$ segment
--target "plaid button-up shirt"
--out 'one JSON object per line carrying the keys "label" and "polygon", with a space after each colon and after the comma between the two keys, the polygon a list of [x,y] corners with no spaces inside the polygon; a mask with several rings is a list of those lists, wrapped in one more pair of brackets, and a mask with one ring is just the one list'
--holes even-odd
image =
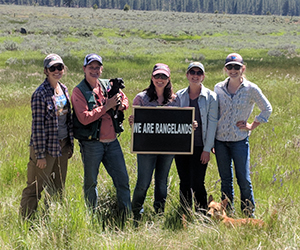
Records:
{"label": "plaid button-up shirt", "polygon": [[[57,157],[61,156],[61,148],[59,143],[58,134],[58,125],[57,108],[55,104],[55,99],[54,90],[46,78],[45,81],[37,88],[33,94],[31,99],[32,121],[32,131],[30,143],[30,146],[33,146],[37,159],[45,158],[46,152],[53,157]],[[67,115],[67,122],[68,132],[71,144],[73,148],[73,136],[72,123],[71,110],[68,91],[65,85],[59,83],[67,99],[68,112]]]}

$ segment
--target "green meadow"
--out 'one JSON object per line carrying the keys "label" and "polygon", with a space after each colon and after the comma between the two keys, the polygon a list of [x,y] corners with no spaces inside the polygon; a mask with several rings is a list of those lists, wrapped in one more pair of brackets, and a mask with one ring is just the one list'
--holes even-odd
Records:
{"label": "green meadow", "polygon": [[[300,243],[300,165],[300,77],[300,17],[262,16],[191,13],[132,11],[114,10],[0,5],[0,249],[209,249],[299,249]],[[256,217],[265,221],[267,226],[260,228],[249,226],[227,228],[217,222],[196,214],[187,222],[187,227],[183,227],[178,211],[179,201],[179,181],[174,162],[169,175],[169,192],[164,216],[155,216],[153,209],[153,183],[148,192],[143,219],[139,227],[135,228],[130,217],[122,231],[112,217],[116,205],[115,190],[110,178],[101,165],[99,177],[99,217],[91,216],[84,203],[82,187],[83,183],[83,170],[77,140],[74,155],[69,162],[65,193],[61,202],[53,202],[47,211],[42,198],[35,218],[28,222],[21,221],[18,213],[22,190],[26,184],[26,179],[31,123],[30,97],[33,92],[44,80],[43,60],[48,53],[60,54],[69,69],[61,81],[68,87],[70,93],[83,77],[82,67],[84,56],[89,53],[97,53],[103,57],[104,69],[103,78],[123,77],[126,86],[124,90],[131,103],[136,94],[149,85],[152,69],[155,63],[162,62],[170,66],[174,92],[187,86],[185,71],[190,61],[202,61],[206,70],[205,86],[213,90],[215,84],[226,77],[223,71],[224,60],[230,52],[237,52],[242,55],[247,66],[246,77],[260,87],[273,106],[273,112],[268,123],[260,126],[250,135],[251,157],[251,172],[256,203]],[[125,130],[119,138],[125,157],[132,193],[135,185],[137,171],[136,156],[130,152],[131,132],[127,119],[132,112],[131,106],[126,112]],[[206,177],[206,191],[216,199],[220,198],[220,181],[214,156],[212,154]],[[239,190],[235,180],[237,218],[242,217],[239,209]],[[250,121],[260,112],[256,106]],[[26,30],[26,34],[20,34],[21,27]]]}

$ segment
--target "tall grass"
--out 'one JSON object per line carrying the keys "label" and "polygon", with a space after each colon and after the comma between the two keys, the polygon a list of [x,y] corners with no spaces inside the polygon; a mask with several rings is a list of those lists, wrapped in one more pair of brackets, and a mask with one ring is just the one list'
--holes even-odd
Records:
{"label": "tall grass", "polygon": [[[297,18],[271,16],[267,17],[179,13],[100,10],[14,6],[0,5],[0,188],[0,249],[242,249],[299,249],[299,220],[300,216],[299,201],[300,152],[299,106],[300,92],[299,83],[299,27]],[[28,160],[31,119],[30,102],[31,94],[44,79],[42,62],[46,54],[52,52],[61,54],[69,70],[62,80],[68,87],[70,92],[83,79],[82,65],[85,54],[95,52],[103,56],[104,64],[103,78],[123,77],[126,85],[125,91],[131,103],[136,94],[148,86],[153,65],[159,61],[170,65],[174,92],[187,86],[185,70],[191,60],[202,60],[207,72],[204,85],[211,89],[226,77],[222,69],[226,55],[234,51],[239,52],[247,64],[246,78],[259,85],[272,104],[274,109],[269,122],[258,127],[250,136],[251,154],[251,171],[257,208],[256,216],[266,221],[266,228],[243,227],[227,228],[203,216],[194,214],[187,223],[187,227],[183,227],[178,209],[179,180],[174,163],[171,169],[169,179],[169,189],[165,216],[155,216],[153,209],[153,182],[149,189],[145,204],[145,213],[139,227],[134,229],[131,217],[122,231],[112,217],[116,204],[114,185],[104,168],[100,167],[99,182],[100,216],[91,215],[85,205],[82,192],[83,170],[77,142],[74,155],[70,160],[65,191],[62,201],[53,200],[49,209],[45,209],[42,198],[35,218],[27,223],[21,220],[18,213],[21,193],[26,184],[26,165]],[[130,153],[131,129],[125,120],[125,130],[119,138],[122,146],[130,179],[131,192],[136,183],[136,155]],[[220,182],[215,159],[213,155],[208,168],[206,179],[207,192],[214,195],[215,199],[220,198]],[[21,26],[26,28],[30,34],[22,35],[17,31]],[[239,191],[235,181],[235,186],[238,209]],[[277,211],[277,217],[271,218],[273,211]],[[130,107],[126,114],[127,118],[132,111]],[[252,119],[259,111],[256,107]],[[243,216],[237,209],[237,217]]]}

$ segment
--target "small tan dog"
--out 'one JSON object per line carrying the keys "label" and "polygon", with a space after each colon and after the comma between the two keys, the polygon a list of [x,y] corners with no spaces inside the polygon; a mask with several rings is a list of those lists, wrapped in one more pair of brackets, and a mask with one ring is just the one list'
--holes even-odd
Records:
{"label": "small tan dog", "polygon": [[214,201],[212,195],[210,195],[209,198],[208,213],[207,213],[210,217],[215,219],[221,221],[227,226],[232,226],[230,227],[245,225],[249,224],[254,226],[258,226],[260,227],[264,226],[264,222],[263,221],[259,219],[249,218],[237,219],[231,218],[227,216],[225,210],[228,203],[228,199],[224,199],[221,203]]}

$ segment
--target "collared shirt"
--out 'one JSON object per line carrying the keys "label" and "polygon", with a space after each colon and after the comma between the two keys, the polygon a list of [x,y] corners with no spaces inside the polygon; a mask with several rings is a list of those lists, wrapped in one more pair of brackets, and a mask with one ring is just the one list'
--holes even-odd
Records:
{"label": "collared shirt", "polygon": [[216,136],[216,139],[222,141],[239,141],[245,139],[249,134],[249,130],[241,130],[235,125],[239,121],[247,121],[251,114],[253,110],[255,103],[261,111],[259,115],[255,117],[255,121],[261,123],[266,123],[272,111],[272,107],[270,103],[257,85],[249,81],[244,78],[240,86],[234,95],[230,94],[227,89],[229,78],[215,85],[214,91],[217,93],[219,102],[219,118]]}
{"label": "collared shirt", "polygon": [[176,106],[174,100],[170,101],[167,103],[163,105],[159,104],[160,103],[156,100],[154,100],[150,101],[150,97],[147,95],[146,91],[141,91],[143,92],[138,93],[134,99],[133,101],[133,105],[144,106],[149,106],[153,107],[160,106]]}
{"label": "collared shirt", "polygon": [[[207,88],[202,84],[200,94],[198,98],[198,104],[201,118],[202,128],[202,139],[204,147],[202,151],[210,152],[214,145],[215,134],[217,125],[218,117],[218,102],[216,93],[215,93]],[[189,88],[184,89],[180,90],[176,93],[177,97],[175,103],[180,107],[188,107],[190,103]]]}
{"label": "collared shirt", "polygon": [[[31,135],[30,146],[33,146],[37,159],[41,159],[46,157],[46,152],[53,157],[57,157],[61,156],[61,148],[59,143],[58,134],[58,122],[56,102],[54,92],[54,90],[46,78],[45,81],[36,89],[31,98],[32,122],[32,131]],[[68,134],[73,147],[73,130],[70,104],[68,91],[65,85],[59,83],[67,99],[67,104],[68,108],[67,119]]]}
{"label": "collared shirt", "polygon": [[[74,110],[79,121],[81,123],[84,125],[87,125],[101,118],[100,137],[100,142],[110,142],[116,139],[116,134],[111,116],[107,113],[104,105],[106,101],[100,85],[99,83],[98,86],[92,90],[98,96],[98,102],[102,104],[90,111],[89,110],[86,99],[79,88],[75,87],[73,90],[71,98]],[[120,93],[122,97],[122,102],[123,110],[127,109],[129,105],[128,99],[124,93],[120,89]]]}

